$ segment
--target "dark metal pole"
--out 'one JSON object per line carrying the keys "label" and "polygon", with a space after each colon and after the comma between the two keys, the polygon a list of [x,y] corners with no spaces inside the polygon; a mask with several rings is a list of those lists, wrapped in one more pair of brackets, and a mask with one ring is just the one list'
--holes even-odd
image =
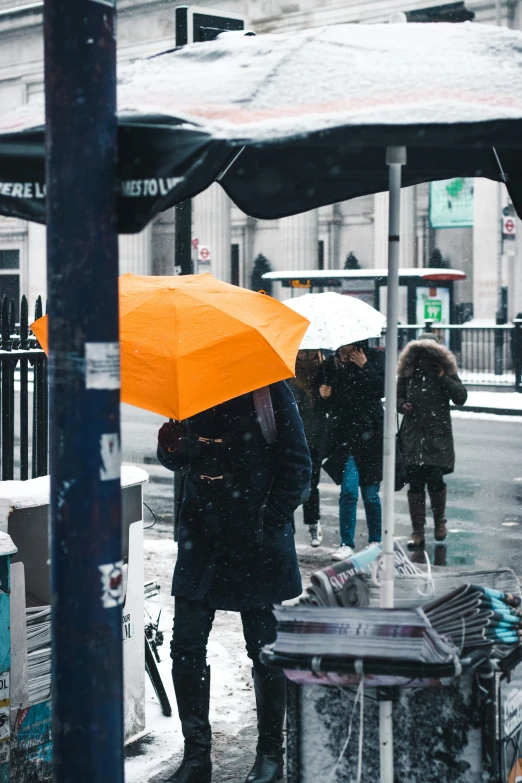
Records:
{"label": "dark metal pole", "polygon": [[[28,480],[28,440],[29,426],[28,389],[28,371],[29,361],[27,357],[20,360],[20,480]],[[23,296],[21,301],[20,322],[20,339],[19,348],[24,351],[28,351],[30,346],[29,341],[29,330],[28,307],[27,297]]]}
{"label": "dark metal pole", "polygon": [[192,255],[192,201],[189,199],[175,206],[175,264],[179,269],[179,274],[194,274]]}
{"label": "dark metal pole", "polygon": [[514,348],[515,382],[515,392],[522,393],[522,319],[513,319],[514,329]]}
{"label": "dark metal pole", "polygon": [[46,118],[49,331],[52,617],[53,738],[54,783],[123,783],[122,635],[121,616],[122,593],[120,463],[118,300],[116,65],[115,0],[46,0],[44,10]]}

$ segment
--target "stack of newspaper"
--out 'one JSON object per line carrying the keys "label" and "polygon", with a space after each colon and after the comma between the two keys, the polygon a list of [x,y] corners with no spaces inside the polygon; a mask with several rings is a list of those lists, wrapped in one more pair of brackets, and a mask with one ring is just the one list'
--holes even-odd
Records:
{"label": "stack of newspaper", "polygon": [[[381,544],[373,544],[342,561],[334,564],[312,574],[310,586],[300,600],[300,604],[315,606],[339,606],[359,608],[371,605],[372,587],[376,587],[372,578],[378,575],[379,558],[382,552]],[[426,588],[426,576],[409,559],[403,548],[395,540],[394,544],[395,558],[395,571],[396,583],[404,577],[414,580],[416,586],[420,584]]]}
{"label": "stack of newspaper", "polygon": [[332,608],[296,605],[298,606],[277,606],[274,611],[277,619],[277,638],[273,649],[276,653],[375,659],[437,664],[449,663],[455,659],[456,649],[450,640],[442,638],[432,627],[422,609]]}
{"label": "stack of newspaper", "polygon": [[28,664],[28,694],[30,703],[34,704],[49,698],[51,691],[51,606],[32,606],[26,608]]}
{"label": "stack of newspaper", "polygon": [[464,651],[480,648],[490,648],[500,652],[509,650],[512,646],[520,643],[522,635],[522,600],[520,596],[487,587],[469,584],[465,584],[436,600],[425,605],[424,610],[431,623],[438,631],[451,637],[458,648]]}

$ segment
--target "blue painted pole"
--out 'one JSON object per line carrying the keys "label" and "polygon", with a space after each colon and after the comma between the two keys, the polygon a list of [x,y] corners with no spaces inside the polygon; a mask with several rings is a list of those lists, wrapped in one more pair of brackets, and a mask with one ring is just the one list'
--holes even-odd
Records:
{"label": "blue painted pole", "polygon": [[46,118],[49,338],[52,595],[53,761],[55,783],[121,783],[123,779],[123,736],[121,604],[122,598],[118,314],[118,254],[116,208],[116,164],[117,158],[115,0],[46,0],[44,15]]}

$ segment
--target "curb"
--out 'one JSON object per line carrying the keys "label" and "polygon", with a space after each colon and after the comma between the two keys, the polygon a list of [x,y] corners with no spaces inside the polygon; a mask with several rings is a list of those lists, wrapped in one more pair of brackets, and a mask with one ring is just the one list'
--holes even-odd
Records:
{"label": "curb", "polygon": [[522,409],[497,408],[478,406],[456,406],[452,405],[449,410],[454,411],[471,412],[482,413],[522,417]]}

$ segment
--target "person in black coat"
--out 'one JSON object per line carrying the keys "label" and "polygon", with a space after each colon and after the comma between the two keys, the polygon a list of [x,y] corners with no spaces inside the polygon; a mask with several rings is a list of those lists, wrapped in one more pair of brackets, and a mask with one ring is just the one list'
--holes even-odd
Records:
{"label": "person in black coat", "polygon": [[293,512],[308,496],[311,472],[310,456],[297,406],[287,384],[282,382],[269,386],[276,428],[276,441],[270,445],[263,434],[252,394],[245,394],[183,421],[165,423],[158,433],[158,459],[167,469],[184,471],[179,518],[178,555],[171,589],[176,601],[171,655],[173,662],[173,680],[185,744],[183,763],[170,780],[180,783],[209,783],[211,779],[209,705],[210,668],[206,664],[206,646],[216,609],[240,611],[248,656],[252,659],[259,734],[255,763],[247,779],[248,783],[272,783],[283,771],[282,733],[285,709],[285,682],[283,673],[263,666],[259,658],[261,648],[275,640],[276,628],[271,605],[299,596],[302,589],[293,534]]}
{"label": "person in black coat", "polygon": [[321,463],[324,456],[324,446],[327,417],[325,407],[317,396],[317,377],[324,360],[322,352],[317,350],[300,350],[297,355],[296,368],[296,376],[288,382],[297,404],[303,423],[312,461],[312,473],[310,494],[308,499],[303,506],[303,521],[308,528],[311,546],[316,548],[322,544],[322,533],[320,521],[320,498],[318,485],[320,479]]}
{"label": "person in black coat", "polygon": [[382,480],[383,408],[385,365],[383,351],[370,348],[366,341],[342,346],[324,365],[325,379],[319,390],[323,403],[329,409],[329,422],[327,459],[322,465],[336,482],[341,485],[340,500],[340,526],[341,546],[332,558],[340,560],[352,555],[355,544],[356,511],[360,486],[365,509],[370,543],[381,541],[382,514],[379,493],[380,484]]}

